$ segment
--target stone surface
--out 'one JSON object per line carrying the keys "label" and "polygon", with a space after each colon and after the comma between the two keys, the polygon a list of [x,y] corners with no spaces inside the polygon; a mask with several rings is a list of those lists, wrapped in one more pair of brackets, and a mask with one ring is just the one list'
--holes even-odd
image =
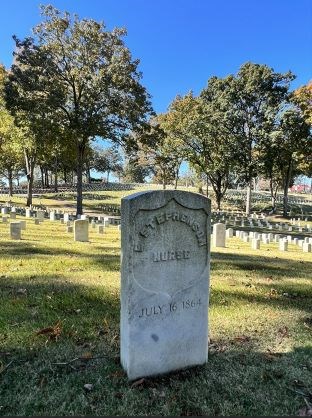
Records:
{"label": "stone surface", "polygon": [[16,219],[16,212],[10,212],[10,219]]}
{"label": "stone surface", "polygon": [[226,231],[226,237],[228,238],[232,238],[233,236],[233,229],[232,228],[228,228]]}
{"label": "stone surface", "polygon": [[187,192],[169,190],[137,193],[123,198],[121,205],[121,325],[121,362],[130,380],[145,376],[157,375],[190,366],[203,364],[207,361],[208,351],[208,307],[210,248],[210,201],[203,195]]}
{"label": "stone surface", "polygon": [[38,220],[42,222],[43,220],[44,222],[44,218],[45,212],[43,210],[39,210],[36,212],[36,216]]}
{"label": "stone surface", "polygon": [[50,219],[50,221],[55,221],[56,217],[55,215],[57,214],[53,211],[51,211],[49,215]]}
{"label": "stone surface", "polygon": [[103,234],[104,232],[104,225],[98,225],[98,232],[99,234]]}
{"label": "stone surface", "polygon": [[7,223],[7,217],[6,216],[2,216],[2,221],[3,223]]}
{"label": "stone surface", "polygon": [[260,239],[254,238],[252,240],[252,249],[256,250],[260,249]]}
{"label": "stone surface", "polygon": [[26,208],[25,215],[28,219],[29,218],[31,217],[31,210],[28,208]]}
{"label": "stone surface", "polygon": [[279,250],[282,251],[288,251],[288,240],[283,240],[285,239],[279,241]]}
{"label": "stone surface", "polygon": [[310,243],[304,242],[302,246],[303,253],[304,252],[311,252],[312,244]]}
{"label": "stone surface", "polygon": [[68,233],[72,233],[73,231],[73,226],[67,226],[67,231]]}
{"label": "stone surface", "polygon": [[21,230],[26,230],[26,221],[25,220],[21,220],[20,222],[21,228]]}
{"label": "stone surface", "polygon": [[20,222],[11,222],[10,225],[10,237],[11,239],[20,240],[21,238],[21,226]]}
{"label": "stone surface", "polygon": [[79,220],[74,221],[74,241],[76,241],[87,242],[89,239],[88,234],[89,236],[89,222],[86,218],[86,220],[81,219]]}
{"label": "stone surface", "polygon": [[213,225],[212,244],[215,247],[225,247],[225,224],[221,223],[217,223]]}

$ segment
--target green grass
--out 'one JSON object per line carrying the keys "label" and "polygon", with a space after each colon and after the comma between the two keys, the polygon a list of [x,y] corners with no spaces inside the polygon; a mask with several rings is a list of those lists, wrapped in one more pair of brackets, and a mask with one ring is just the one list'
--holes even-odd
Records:
{"label": "green grass", "polygon": [[[9,240],[9,225],[0,224],[0,415],[296,415],[312,395],[312,260],[311,253],[305,253],[291,244],[287,253],[279,252],[276,244],[262,245],[259,251],[250,250],[250,245],[235,238],[227,241],[227,248],[212,251],[209,323],[210,330],[209,360],[206,365],[154,378],[149,378],[137,385],[128,382],[119,362],[119,294],[120,232],[113,225],[100,236],[90,227],[90,243],[74,242],[72,235],[65,232],[65,225],[47,220],[38,226],[28,219],[26,231],[22,231],[22,241]],[[93,384],[91,392],[84,389],[84,384]]]}

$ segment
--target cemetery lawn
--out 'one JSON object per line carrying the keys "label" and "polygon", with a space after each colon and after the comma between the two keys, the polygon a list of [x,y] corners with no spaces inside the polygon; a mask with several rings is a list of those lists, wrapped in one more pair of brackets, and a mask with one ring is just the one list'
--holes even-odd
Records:
{"label": "cemetery lawn", "polygon": [[227,241],[227,248],[212,251],[210,310],[209,324],[210,330],[209,360],[206,365],[157,377],[129,383],[119,363],[119,327],[120,233],[116,226],[109,227],[102,236],[90,227],[90,243],[73,242],[73,234],[67,234],[65,225],[47,220],[35,226],[32,219],[27,219],[27,230],[22,232],[22,241],[9,240],[9,226],[0,222],[0,415],[220,415],[296,415],[312,401],[312,255],[290,244],[288,252],[279,252],[276,244],[262,244],[260,251],[251,250],[250,245],[235,238]]}

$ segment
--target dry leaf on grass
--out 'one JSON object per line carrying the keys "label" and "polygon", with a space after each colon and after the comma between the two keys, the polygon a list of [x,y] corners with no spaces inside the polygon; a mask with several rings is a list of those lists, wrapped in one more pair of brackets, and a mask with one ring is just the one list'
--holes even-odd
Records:
{"label": "dry leaf on grass", "polygon": [[61,324],[62,323],[58,322],[53,326],[44,328],[36,332],[36,335],[48,335],[49,339],[53,340],[57,340],[59,337],[61,333]]}
{"label": "dry leaf on grass", "polygon": [[137,387],[143,385],[145,383],[145,379],[143,378],[140,379],[132,383],[131,387],[134,388],[132,387]]}

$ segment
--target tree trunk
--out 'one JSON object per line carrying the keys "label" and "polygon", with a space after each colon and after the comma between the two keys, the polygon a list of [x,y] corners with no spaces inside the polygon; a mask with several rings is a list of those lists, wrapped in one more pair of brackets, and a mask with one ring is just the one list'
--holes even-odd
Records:
{"label": "tree trunk", "polygon": [[276,208],[276,193],[274,193],[274,187],[272,178],[270,178],[270,186],[271,202],[273,214],[275,212]]}
{"label": "tree trunk", "polygon": [[251,207],[251,193],[252,183],[252,179],[250,179],[248,185],[247,183],[246,192],[247,190],[246,197],[246,215],[250,215]]}
{"label": "tree trunk", "polygon": [[175,172],[175,178],[174,189],[177,190],[178,183],[179,177],[179,164]]}
{"label": "tree trunk", "polygon": [[85,148],[85,144],[83,143],[84,144],[79,144],[77,147],[77,198],[77,202],[76,215],[82,215],[83,213],[83,203],[82,186],[83,166]]}
{"label": "tree trunk", "polygon": [[43,165],[38,166],[40,167],[41,176],[41,180],[42,188],[46,187],[45,186],[44,171],[43,167],[41,166]]}
{"label": "tree trunk", "polygon": [[63,173],[64,183],[67,184],[67,172],[64,168]]}
{"label": "tree trunk", "polygon": [[9,191],[9,197],[13,197],[13,174],[11,169],[9,167],[8,171],[8,175]]}
{"label": "tree trunk", "polygon": [[34,178],[34,171],[36,160],[36,155],[32,155],[31,157],[28,155],[26,150],[24,150],[25,163],[26,167],[27,187],[27,197],[26,206],[29,207],[32,205],[33,182]]}
{"label": "tree trunk", "polygon": [[57,194],[58,190],[58,175],[57,170],[55,170],[54,177],[54,192],[56,192]]}
{"label": "tree trunk", "polygon": [[209,194],[209,188],[208,179],[208,175],[206,175],[206,195],[208,198]]}
{"label": "tree trunk", "polygon": [[283,217],[287,217],[288,198],[288,190],[291,176],[292,170],[292,160],[291,160],[288,165],[286,175],[284,180],[283,195]]}
{"label": "tree trunk", "polygon": [[109,180],[110,170],[107,170],[107,183],[109,183]]}

